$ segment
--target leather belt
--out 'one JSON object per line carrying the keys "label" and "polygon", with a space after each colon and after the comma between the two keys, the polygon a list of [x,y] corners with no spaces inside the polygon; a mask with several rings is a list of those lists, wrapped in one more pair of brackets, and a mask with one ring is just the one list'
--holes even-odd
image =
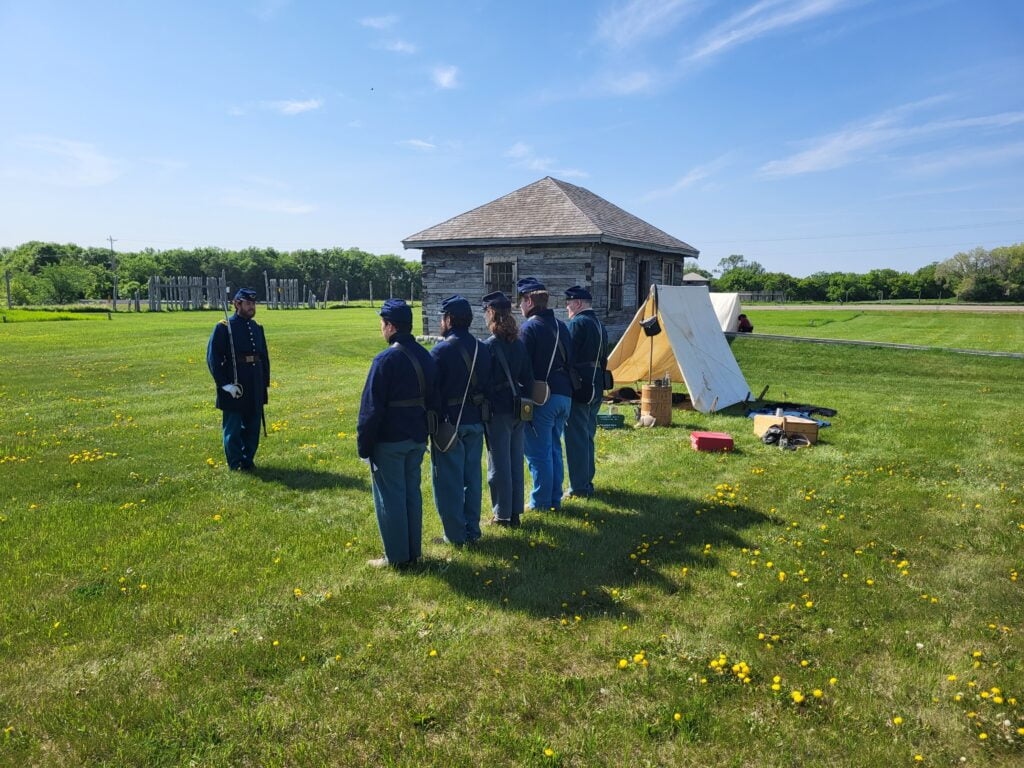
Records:
{"label": "leather belt", "polygon": [[238,358],[240,362],[253,364],[261,361],[260,356],[256,355],[242,355]]}

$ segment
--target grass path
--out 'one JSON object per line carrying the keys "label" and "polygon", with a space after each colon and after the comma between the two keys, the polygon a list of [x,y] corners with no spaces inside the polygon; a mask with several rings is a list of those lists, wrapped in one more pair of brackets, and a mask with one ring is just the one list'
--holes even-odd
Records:
{"label": "grass path", "polygon": [[[0,324],[0,738],[0,765],[707,765],[920,765],[1019,765],[1024,753],[1024,602],[1017,574],[1024,565],[1024,427],[1019,362],[892,350],[768,345],[741,337],[732,346],[753,390],[839,409],[820,445],[791,454],[760,445],[742,415],[681,413],[673,429],[599,433],[599,498],[528,519],[521,531],[488,530],[480,548],[456,552],[427,544],[427,564],[410,574],[380,573],[363,565],[380,551],[365,469],[355,456],[353,435],[358,396],[369,359],[381,346],[372,312],[260,312],[270,340],[274,383],[259,476],[226,473],[203,352],[216,312],[114,317],[113,322]],[[687,446],[693,428],[730,431],[738,444],[731,455],[697,454]],[[425,471],[425,536],[440,533]],[[960,317],[942,316],[958,334]]]}

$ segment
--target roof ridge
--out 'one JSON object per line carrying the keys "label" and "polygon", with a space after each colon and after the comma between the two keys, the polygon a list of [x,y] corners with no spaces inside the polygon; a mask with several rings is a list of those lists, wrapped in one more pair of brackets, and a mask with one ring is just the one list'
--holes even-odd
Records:
{"label": "roof ridge", "polygon": [[541,180],[551,180],[574,208],[582,214],[584,218],[600,231],[602,229],[598,222],[586,211],[578,204],[563,186],[564,185],[577,189],[581,189],[590,192],[582,187],[558,179],[549,175]]}

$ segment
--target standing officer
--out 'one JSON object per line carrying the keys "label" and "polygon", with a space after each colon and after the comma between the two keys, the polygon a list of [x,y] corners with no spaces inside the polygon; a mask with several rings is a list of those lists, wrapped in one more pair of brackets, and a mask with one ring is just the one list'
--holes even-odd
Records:
{"label": "standing officer", "polygon": [[565,290],[569,318],[568,329],[572,339],[572,351],[575,368],[579,376],[580,388],[574,391],[570,414],[565,429],[565,447],[569,478],[567,497],[590,497],[594,491],[593,481],[595,474],[595,439],[597,424],[597,415],[601,405],[607,356],[608,337],[606,329],[591,308],[592,296],[587,289],[577,285]]}
{"label": "standing officer", "polygon": [[429,352],[436,362],[438,395],[442,411],[439,419],[450,424],[448,431],[458,435],[449,441],[440,437],[446,428],[440,424],[431,452],[434,500],[444,531],[443,541],[456,545],[475,542],[481,537],[480,522],[482,485],[481,465],[484,437],[484,422],[489,411],[491,359],[490,351],[470,333],[472,310],[468,300],[458,294],[441,302],[441,332],[444,339]]}
{"label": "standing officer", "polygon": [[422,522],[421,467],[428,434],[428,412],[436,409],[436,370],[432,357],[412,336],[412,310],[404,301],[392,299],[385,302],[380,311],[382,336],[390,345],[373,359],[362,394],[357,426],[357,448],[359,457],[368,462],[371,470],[374,505],[385,552],[384,557],[367,561],[373,567],[404,566],[414,563],[421,557]]}
{"label": "standing officer", "polygon": [[516,287],[520,310],[526,320],[520,328],[520,334],[531,362],[535,387],[542,389],[546,381],[548,395],[543,404],[536,395],[533,422],[525,431],[525,453],[530,470],[533,485],[527,510],[558,509],[561,504],[563,478],[564,474],[561,441],[566,422],[569,416],[572,392],[570,370],[572,362],[569,332],[565,324],[557,319],[548,307],[549,295],[544,284],[531,276],[519,280]]}
{"label": "standing officer", "polygon": [[500,291],[485,295],[482,300],[488,327],[492,335],[483,342],[491,350],[492,362],[491,378],[493,395],[491,420],[486,429],[488,453],[488,480],[493,516],[490,523],[502,526],[519,527],[524,506],[524,425],[517,407],[523,400],[530,397],[533,378],[532,367],[524,345],[519,336],[510,298]]}
{"label": "standing officer", "polygon": [[242,287],[233,298],[235,313],[230,319],[221,320],[215,327],[208,341],[207,364],[217,386],[216,407],[222,411],[223,444],[228,465],[231,470],[251,471],[255,469],[254,460],[259,444],[261,423],[270,381],[270,366],[267,346],[263,329],[253,318],[256,312],[256,292]]}

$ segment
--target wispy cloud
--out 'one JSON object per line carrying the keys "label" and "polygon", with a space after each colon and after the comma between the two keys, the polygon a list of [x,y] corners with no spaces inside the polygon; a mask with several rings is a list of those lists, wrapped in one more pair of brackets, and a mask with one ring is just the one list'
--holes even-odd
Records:
{"label": "wispy cloud", "polygon": [[251,8],[252,12],[260,21],[267,22],[272,20],[285,8],[289,5],[290,0],[260,0]]}
{"label": "wispy cloud", "polygon": [[913,159],[908,170],[914,173],[929,174],[936,174],[963,168],[1001,166],[1024,158],[1024,142],[1016,142],[993,147],[970,148],[957,151],[948,151],[921,156]]}
{"label": "wispy cloud", "polygon": [[603,81],[604,89],[616,95],[628,95],[651,90],[654,83],[654,78],[650,72],[642,71],[633,72],[606,76]]}
{"label": "wispy cloud", "polygon": [[858,0],[760,0],[713,28],[701,38],[687,58],[691,61],[699,61],[722,53],[729,49],[752,41],[769,33],[796,25],[838,11]]}
{"label": "wispy cloud", "polygon": [[459,86],[458,78],[459,70],[457,66],[451,65],[441,65],[434,68],[432,72],[432,77],[434,82],[439,88],[446,89],[453,89]]}
{"label": "wispy cloud", "polygon": [[566,178],[586,178],[590,175],[583,170],[572,168],[563,168],[557,167],[557,160],[537,155],[532,146],[519,140],[505,151],[504,156],[514,161],[513,165],[549,175],[555,175]]}
{"label": "wispy cloud", "polygon": [[324,100],[319,98],[313,98],[302,100],[287,100],[265,101],[260,104],[265,109],[275,111],[283,115],[295,115],[320,109],[324,105]]}
{"label": "wispy cloud", "polygon": [[668,197],[709,178],[730,162],[733,156],[731,152],[723,155],[708,163],[695,166],[669,187],[653,190],[642,197],[643,200],[649,200]]}
{"label": "wispy cloud", "polygon": [[596,36],[599,41],[607,43],[616,48],[624,48],[653,37],[667,33],[683,18],[703,4],[700,0],[630,0],[612,8],[600,16]]}
{"label": "wispy cloud", "polygon": [[400,39],[387,42],[382,46],[385,50],[408,55],[415,54],[419,48],[414,44]]}
{"label": "wispy cloud", "polygon": [[431,151],[437,149],[437,145],[429,141],[418,139],[408,139],[395,142],[399,145],[425,151]]}
{"label": "wispy cloud", "polygon": [[102,186],[116,180],[121,174],[120,163],[103,153],[90,143],[47,136],[36,135],[24,137],[15,142],[18,147],[29,152],[21,155],[36,167],[9,171],[8,175],[57,186],[78,187]]}
{"label": "wispy cloud", "polygon": [[914,125],[907,124],[905,118],[912,108],[925,102],[904,106],[812,141],[807,149],[782,159],[770,161],[761,167],[761,174],[773,177],[790,176],[836,169],[871,157],[882,150],[906,145],[926,138],[968,130],[1000,129],[1024,123],[1024,112],[1009,112],[976,117],[933,120]]}
{"label": "wispy cloud", "polygon": [[399,20],[399,16],[395,14],[389,14],[385,15],[372,17],[365,17],[359,20],[360,24],[365,27],[380,30],[388,29],[396,24]]}

